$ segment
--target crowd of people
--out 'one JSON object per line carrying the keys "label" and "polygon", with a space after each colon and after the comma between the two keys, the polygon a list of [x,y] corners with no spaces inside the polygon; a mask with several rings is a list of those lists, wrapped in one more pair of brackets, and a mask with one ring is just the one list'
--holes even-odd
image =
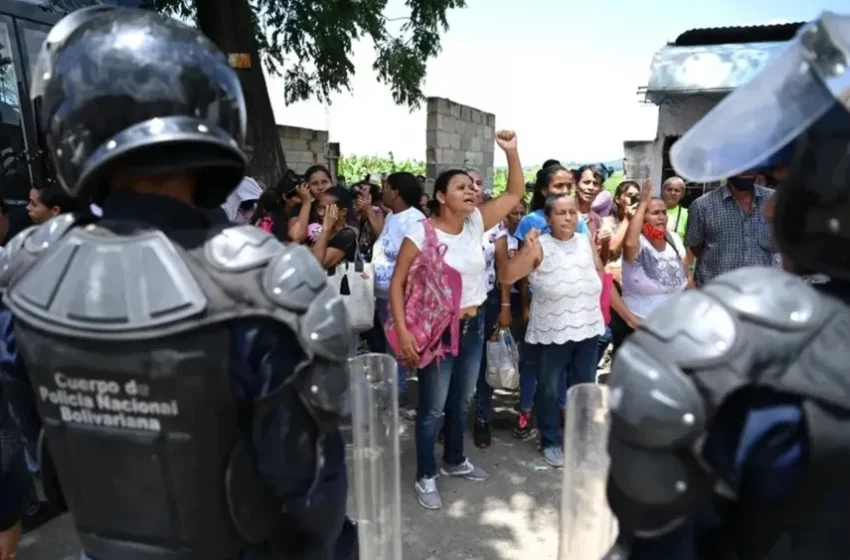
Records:
{"label": "crowd of people", "polygon": [[[572,170],[551,159],[543,164],[533,184],[525,185],[514,133],[498,132],[497,140],[509,163],[507,191],[495,198],[479,170],[469,167],[447,171],[436,177],[429,197],[424,177],[403,172],[372,176],[347,186],[322,165],[311,166],[302,177],[290,171],[271,189],[248,177],[221,209],[230,221],[257,226],[285,242],[305,244],[329,274],[342,264],[360,261],[372,264],[374,320],[351,351],[393,352],[399,363],[399,399],[405,416],[416,421],[416,494],[423,508],[441,508],[437,474],[484,481],[488,475],[464,455],[464,437],[470,405],[474,404],[473,444],[482,449],[490,447],[493,388],[487,383],[485,342],[499,329],[510,329],[520,345],[520,377],[514,438],[528,439],[538,434],[543,457],[553,467],[563,466],[562,431],[567,390],[575,383],[596,382],[598,369],[651,311],[671,296],[737,267],[778,263],[770,238],[768,200],[773,191],[760,185],[755,177],[731,178],[727,186],[702,196],[687,209],[680,205],[687,187],[680,177],[667,178],[656,197],[651,182],[623,181],[610,193],[602,189],[606,170],[590,164]],[[443,444],[443,464],[438,470],[434,450],[437,441]],[[406,385],[414,376],[419,382],[415,403]]]}
{"label": "crowd of people", "polygon": [[[555,467],[563,466],[562,433],[567,390],[574,384],[596,382],[598,370],[648,314],[669,297],[737,267],[778,263],[770,238],[771,190],[758,184],[755,177],[731,178],[727,186],[701,196],[687,210],[680,205],[687,185],[678,176],[665,180],[656,198],[651,182],[623,181],[610,193],[602,189],[606,171],[592,164],[569,170],[554,159],[544,163],[533,184],[525,184],[514,132],[498,132],[496,141],[506,154],[509,169],[507,190],[495,198],[475,167],[449,170],[436,177],[430,197],[423,177],[401,171],[377,178],[373,174],[350,186],[335,179],[327,168],[315,164],[302,177],[290,171],[271,189],[247,176],[226,202],[210,216],[212,220],[257,226],[285,242],[305,244],[329,275],[340,265],[361,261],[372,265],[374,302],[365,302],[375,318],[350,351],[391,352],[399,361],[399,398],[404,415],[416,422],[416,495],[423,508],[441,508],[437,474],[484,481],[488,475],[464,455],[464,437],[470,405],[474,405],[473,442],[478,448],[490,448],[493,389],[486,379],[486,342],[500,329],[510,329],[520,346],[519,381],[513,437],[524,440],[538,435],[544,461]],[[32,191],[27,213],[36,225],[64,212],[79,211],[77,202],[56,186]],[[12,424],[0,429],[5,469],[26,477],[24,444]],[[32,482],[26,530],[36,527],[57,513],[46,503],[37,500]],[[443,443],[443,465],[437,469],[434,444]],[[407,390],[408,379],[419,380],[415,403]],[[442,293],[447,299],[423,299],[422,293]],[[428,274],[441,269],[449,274]]]}
{"label": "crowd of people", "polygon": [[[651,181],[624,181],[606,193],[604,167],[545,161],[532,185],[526,185],[515,132],[501,130],[494,137],[508,164],[507,189],[496,197],[476,168],[447,169],[430,182],[403,171],[347,185],[323,166],[313,166],[302,176],[290,171],[271,188],[246,175],[244,95],[228,58],[196,30],[152,12],[99,8],[73,14],[56,26],[40,52],[32,94],[59,184],[31,190],[27,212],[32,224],[1,252],[0,375],[4,384],[0,409],[0,559],[14,558],[20,536],[69,508],[87,560],[129,554],[210,558],[285,557],[352,560],[359,555],[358,528],[346,514],[349,494],[341,426],[350,418],[351,357],[362,351],[388,353],[398,362],[398,400],[415,426],[415,497],[425,509],[441,509],[438,475],[484,482],[489,476],[464,452],[468,426],[476,448],[491,448],[494,388],[516,390],[516,439],[538,439],[543,460],[553,467],[564,467],[563,428],[568,390],[575,384],[602,382],[599,365],[612,350],[607,498],[621,533],[606,558],[694,558],[765,557],[793,549],[805,557],[842,557],[847,486],[842,486],[844,401],[841,344],[826,348],[846,335],[847,263],[839,246],[846,203],[848,138],[847,93],[812,64],[740,87],[672,147],[672,167],[692,181],[721,181],[684,209],[687,185],[681,177],[667,177],[656,193]],[[770,119],[733,145],[716,130],[735,130],[743,108],[771,93],[770,83],[812,102],[803,133],[789,145],[786,131],[772,122],[788,110],[752,114]],[[798,42],[811,60],[834,60],[836,32],[819,42],[807,39],[850,20],[826,13]],[[511,330],[520,345],[506,353],[516,366],[508,384],[494,381],[492,352]],[[0,202],[0,245],[17,232]],[[139,86],[159,82],[156,104]],[[176,66],[193,80],[172,80]],[[35,490],[40,476],[48,503]],[[415,401],[407,383],[418,381]]]}

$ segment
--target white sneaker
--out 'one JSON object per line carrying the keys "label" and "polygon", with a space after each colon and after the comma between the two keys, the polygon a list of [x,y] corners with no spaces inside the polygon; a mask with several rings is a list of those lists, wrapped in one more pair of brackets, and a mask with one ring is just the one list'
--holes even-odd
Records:
{"label": "white sneaker", "polygon": [[415,483],[415,489],[420,505],[426,509],[435,510],[442,508],[442,503],[440,494],[436,484],[436,477],[430,478],[424,477]]}

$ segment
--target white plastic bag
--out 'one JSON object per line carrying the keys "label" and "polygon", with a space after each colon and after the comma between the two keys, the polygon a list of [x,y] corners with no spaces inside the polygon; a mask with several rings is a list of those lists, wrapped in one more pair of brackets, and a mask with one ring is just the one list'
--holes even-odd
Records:
{"label": "white plastic bag", "polygon": [[487,383],[495,389],[514,390],[519,387],[519,351],[510,331],[506,329],[498,329],[491,339],[487,341],[486,356],[487,361],[486,378]]}

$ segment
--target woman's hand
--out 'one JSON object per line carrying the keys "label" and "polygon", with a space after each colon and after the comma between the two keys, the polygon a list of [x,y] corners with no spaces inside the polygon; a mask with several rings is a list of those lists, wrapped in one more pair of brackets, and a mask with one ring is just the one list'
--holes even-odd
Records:
{"label": "woman's hand", "polygon": [[323,232],[331,233],[338,219],[338,208],[336,204],[333,204],[325,208],[322,227],[323,227]]}
{"label": "woman's hand", "polygon": [[364,193],[357,196],[355,200],[355,208],[358,213],[365,214],[371,209],[371,195],[368,193]]}
{"label": "woman's hand", "polygon": [[403,361],[408,364],[415,366],[419,361],[419,352],[420,350],[413,335],[405,328],[403,329],[398,329],[399,352]]}
{"label": "woman's hand", "polygon": [[307,183],[304,183],[297,187],[298,196],[302,204],[308,205],[312,202],[313,198],[312,194]]}
{"label": "woman's hand", "polygon": [[640,326],[641,320],[637,317],[633,313],[629,312],[626,317],[623,318],[625,323],[633,330],[637,330]]}
{"label": "woman's hand", "polygon": [[514,131],[506,130],[501,130],[496,133],[495,140],[499,147],[505,152],[517,149],[517,136]]}
{"label": "woman's hand", "polygon": [[612,231],[607,228],[602,228],[597,232],[597,236],[596,238],[597,244],[602,245],[609,243],[612,237]]}
{"label": "woman's hand", "polygon": [[506,329],[510,328],[512,320],[511,309],[509,305],[503,305],[498,316],[497,324],[500,329]]}
{"label": "woman's hand", "polygon": [[640,204],[644,205],[648,205],[653,195],[653,184],[651,179],[646,179],[643,183],[640,193]]}
{"label": "woman's hand", "polygon": [[540,230],[534,229],[530,229],[526,235],[523,241],[523,245],[521,250],[528,252],[536,249],[539,244]]}

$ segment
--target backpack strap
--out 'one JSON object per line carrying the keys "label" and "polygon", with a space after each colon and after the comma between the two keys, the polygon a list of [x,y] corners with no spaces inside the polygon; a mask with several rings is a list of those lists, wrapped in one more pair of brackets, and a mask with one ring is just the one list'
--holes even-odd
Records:
{"label": "backpack strap", "polygon": [[676,254],[680,259],[683,258],[674,242],[670,230],[666,230],[664,236],[665,240],[673,249]]}
{"label": "backpack strap", "polygon": [[434,264],[438,266],[442,266],[442,260],[447,250],[447,246],[440,243],[436,233],[436,230],[431,219],[429,218],[422,221],[425,234],[425,248],[435,250],[439,258],[439,262]]}
{"label": "backpack strap", "polygon": [[425,238],[426,246],[431,246],[436,245],[437,238],[435,228],[431,219],[429,218],[422,221],[423,226],[425,234]]}

